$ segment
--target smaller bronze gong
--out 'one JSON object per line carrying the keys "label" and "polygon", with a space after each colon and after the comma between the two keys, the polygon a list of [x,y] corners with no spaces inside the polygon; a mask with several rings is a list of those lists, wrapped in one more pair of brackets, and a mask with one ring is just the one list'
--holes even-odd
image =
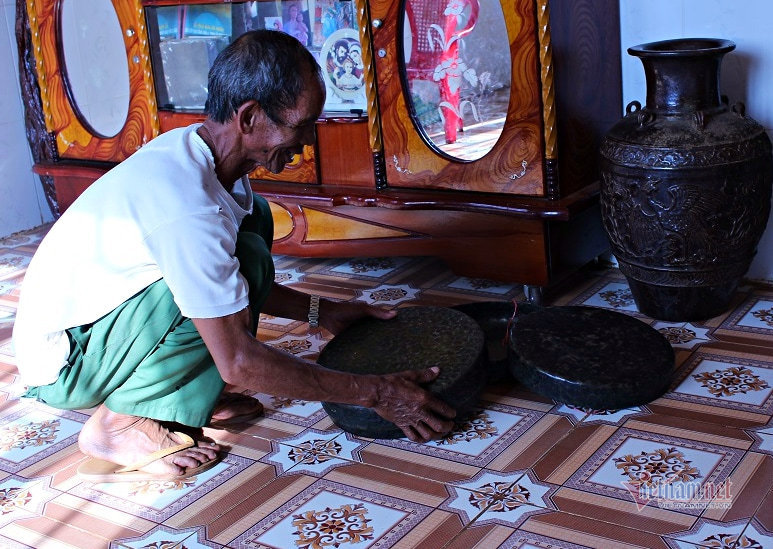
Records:
{"label": "smaller bronze gong", "polygon": [[[482,364],[484,357],[484,335],[477,322],[463,313],[449,308],[420,306],[401,308],[394,319],[386,320],[367,318],[352,325],[332,339],[321,352],[317,362],[327,368],[357,374],[389,374],[407,370],[417,370],[438,366],[441,370],[437,378],[426,385],[426,389],[456,409],[458,418],[475,405],[487,379]],[[355,435],[373,438],[399,438],[405,435],[395,424],[382,418],[371,409],[360,406],[323,401],[322,405],[335,425]]]}
{"label": "smaller bronze gong", "polygon": [[665,337],[646,323],[625,314],[592,307],[566,306],[562,307],[548,307],[524,316],[511,328],[510,347],[510,366],[512,375],[528,388],[561,403],[598,410],[620,409],[645,404],[662,395],[671,383],[675,359],[673,349]]}
{"label": "smaller bronze gong", "polygon": [[485,365],[488,383],[506,382],[512,379],[509,369],[508,352],[508,329],[523,316],[538,310],[542,307],[527,303],[515,303],[511,301],[485,301],[467,303],[453,306],[453,309],[460,311],[477,321],[483,331],[485,340]]}

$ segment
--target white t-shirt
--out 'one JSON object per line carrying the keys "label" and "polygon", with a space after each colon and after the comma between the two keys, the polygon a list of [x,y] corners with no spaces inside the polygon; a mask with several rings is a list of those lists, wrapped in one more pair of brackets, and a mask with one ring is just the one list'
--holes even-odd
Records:
{"label": "white t-shirt", "polygon": [[217,178],[212,153],[196,131],[200,123],[167,132],[154,139],[91,185],[56,222],[41,243],[28,268],[23,282],[13,336],[18,369],[24,383],[31,385],[48,385],[56,380],[69,355],[70,345],[64,329],[94,322],[140,291],[161,278],[167,283],[183,315],[192,318],[215,318],[236,312],[248,306],[248,287],[239,272],[239,264],[234,255],[237,232],[243,218],[252,211],[252,194],[246,176],[237,181],[232,192],[227,192]]}

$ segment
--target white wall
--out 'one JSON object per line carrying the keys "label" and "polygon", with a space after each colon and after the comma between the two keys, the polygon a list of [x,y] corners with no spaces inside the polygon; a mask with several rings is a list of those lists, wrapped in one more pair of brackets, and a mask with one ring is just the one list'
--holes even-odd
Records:
{"label": "white wall", "polygon": [[[738,47],[724,58],[721,89],[732,101],[746,102],[746,112],[773,134],[773,101],[766,99],[773,91],[773,26],[773,0],[621,0],[621,37],[623,56],[623,85],[624,105],[635,99],[643,102],[645,93],[644,74],[639,60],[627,54],[627,47],[649,41],[692,36],[724,38],[733,40]],[[0,0],[2,21],[0,25],[0,237],[42,224],[52,219],[38,178],[31,173],[31,156],[27,145],[18,80],[18,65],[15,38],[15,0]],[[752,279],[773,281],[773,220],[772,216],[748,275]]]}
{"label": "white wall", "polygon": [[[644,104],[646,88],[644,74],[640,60],[627,54],[627,48],[642,43],[673,38],[700,37],[731,39],[736,45],[736,49],[725,56],[722,66],[721,81],[721,93],[727,95],[731,104],[742,100],[746,106],[746,113],[762,125],[773,139],[773,103],[770,99],[773,86],[773,0],[620,0],[621,14],[621,34],[624,105],[635,99]],[[751,279],[773,281],[773,217],[772,215],[758,248],[758,252],[746,276]]]}
{"label": "white wall", "polygon": [[23,109],[18,74],[18,55],[15,34],[15,0],[0,0],[0,85],[0,237],[38,226],[53,219],[45,198],[39,178],[31,172],[32,158],[26,136]]}

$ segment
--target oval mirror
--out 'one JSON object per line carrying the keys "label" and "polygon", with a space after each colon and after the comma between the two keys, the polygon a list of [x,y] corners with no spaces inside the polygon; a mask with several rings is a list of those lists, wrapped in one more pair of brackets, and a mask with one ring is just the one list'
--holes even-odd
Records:
{"label": "oval mirror", "polygon": [[78,115],[81,123],[94,134],[103,137],[113,137],[124,127],[128,113],[130,94],[129,71],[126,50],[119,21],[111,0],[94,0],[87,2],[76,0],[62,0],[60,6],[60,24],[64,63],[63,70],[73,109]]}
{"label": "oval mirror", "polygon": [[404,83],[415,124],[430,146],[453,158],[461,160],[477,160],[490,151],[498,140],[504,126],[510,98],[511,64],[509,41],[503,12],[499,0],[406,0],[405,4],[403,29]]}

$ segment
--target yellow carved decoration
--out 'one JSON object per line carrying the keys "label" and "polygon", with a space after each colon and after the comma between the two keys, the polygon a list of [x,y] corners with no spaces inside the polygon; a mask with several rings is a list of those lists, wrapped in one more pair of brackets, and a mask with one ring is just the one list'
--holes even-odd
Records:
{"label": "yellow carved decoration", "polygon": [[537,0],[537,18],[539,49],[539,58],[541,69],[542,96],[545,146],[545,159],[557,159],[557,140],[555,110],[556,112],[554,82],[554,74],[550,28],[548,0]]}
{"label": "yellow carved decoration", "polygon": [[269,205],[274,223],[274,240],[278,240],[288,236],[294,231],[294,224],[291,212],[284,207],[273,202],[269,202]]}
{"label": "yellow carved decoration", "polygon": [[412,235],[410,233],[389,228],[328,213],[310,208],[303,208],[307,226],[306,241],[326,241],[407,237]]}

